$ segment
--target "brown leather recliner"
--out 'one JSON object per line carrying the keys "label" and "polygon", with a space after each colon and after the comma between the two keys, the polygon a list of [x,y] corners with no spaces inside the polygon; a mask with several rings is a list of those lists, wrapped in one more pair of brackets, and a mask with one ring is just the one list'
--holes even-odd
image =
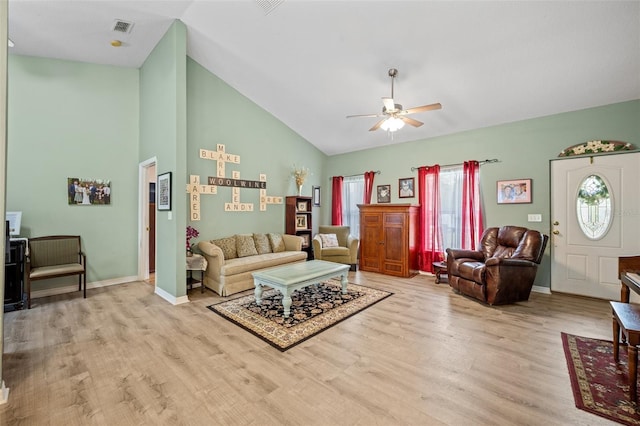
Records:
{"label": "brown leather recliner", "polygon": [[451,287],[461,293],[475,298],[491,305],[507,304],[528,300],[535,278],[538,265],[541,261],[549,237],[537,231],[515,226],[491,227],[483,233],[478,251],[447,248],[447,264],[448,280]]}

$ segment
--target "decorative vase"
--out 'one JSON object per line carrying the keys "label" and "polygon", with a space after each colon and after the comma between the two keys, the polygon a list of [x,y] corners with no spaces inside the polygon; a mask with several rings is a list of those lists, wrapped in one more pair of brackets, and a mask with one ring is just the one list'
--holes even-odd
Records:
{"label": "decorative vase", "polygon": [[301,184],[299,185],[298,186],[298,196],[302,196],[302,184]]}
{"label": "decorative vase", "polygon": [[188,257],[192,257],[193,255],[192,251],[189,249],[188,251],[187,249],[186,256]]}

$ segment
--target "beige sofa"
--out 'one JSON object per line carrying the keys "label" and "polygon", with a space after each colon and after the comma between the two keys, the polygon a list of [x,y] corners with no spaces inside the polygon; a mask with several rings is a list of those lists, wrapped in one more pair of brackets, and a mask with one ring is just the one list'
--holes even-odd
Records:
{"label": "beige sofa", "polygon": [[208,263],[204,276],[204,285],[222,296],[226,296],[246,290],[254,288],[252,272],[289,263],[306,261],[307,253],[302,250],[303,237],[293,235],[269,233],[271,234],[237,234],[229,237],[208,241],[199,241],[198,248]]}

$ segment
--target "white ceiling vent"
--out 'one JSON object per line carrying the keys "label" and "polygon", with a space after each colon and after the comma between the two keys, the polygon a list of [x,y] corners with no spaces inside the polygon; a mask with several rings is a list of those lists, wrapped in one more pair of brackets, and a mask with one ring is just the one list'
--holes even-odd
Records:
{"label": "white ceiling vent", "polygon": [[266,15],[273,11],[276,7],[280,5],[284,0],[255,0],[256,3],[262,8]]}
{"label": "white ceiling vent", "polygon": [[115,19],[112,29],[112,31],[116,32],[125,33],[127,34],[130,33],[133,26],[133,23],[117,19],[116,21]]}

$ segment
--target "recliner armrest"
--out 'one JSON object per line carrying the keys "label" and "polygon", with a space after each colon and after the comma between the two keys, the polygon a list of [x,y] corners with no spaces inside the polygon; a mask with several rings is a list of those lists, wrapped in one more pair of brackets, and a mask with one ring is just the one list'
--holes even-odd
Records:
{"label": "recliner armrest", "polygon": [[534,262],[527,260],[523,259],[503,258],[495,257],[491,257],[486,260],[485,264],[487,267],[499,265],[500,266],[528,267],[536,265]]}
{"label": "recliner armrest", "polygon": [[484,257],[483,253],[479,251],[459,249],[453,249],[449,248],[445,251],[447,252],[447,256],[453,259],[467,258],[472,259],[478,261],[484,261]]}

